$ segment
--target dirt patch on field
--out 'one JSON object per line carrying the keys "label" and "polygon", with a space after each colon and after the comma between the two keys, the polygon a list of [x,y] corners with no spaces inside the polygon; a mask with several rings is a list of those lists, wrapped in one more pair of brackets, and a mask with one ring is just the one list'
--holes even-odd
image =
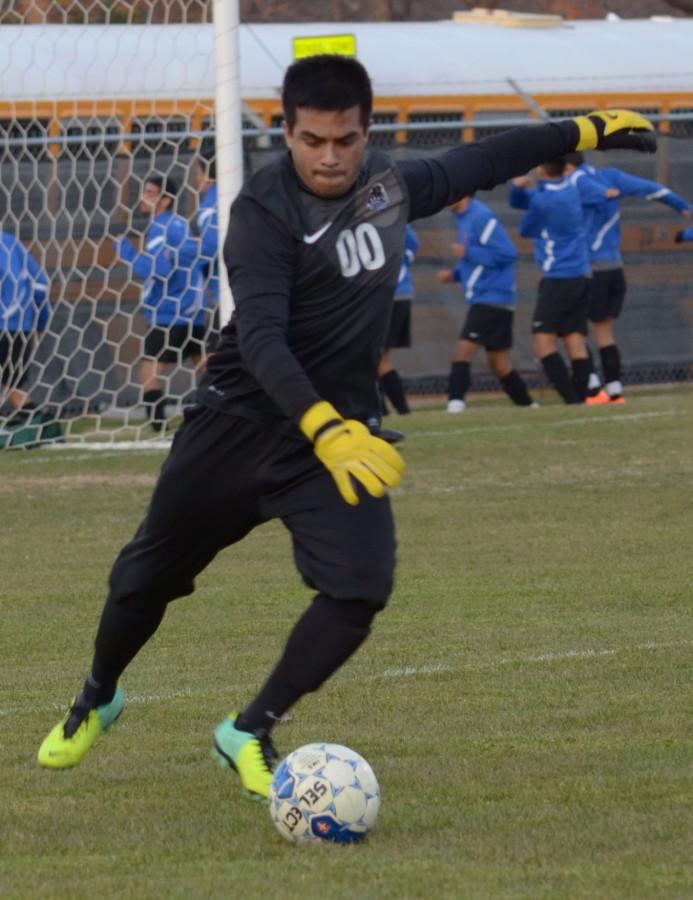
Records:
{"label": "dirt patch on field", "polygon": [[34,490],[47,491],[74,491],[82,488],[101,487],[116,488],[120,487],[124,488],[136,486],[151,487],[155,482],[155,476],[147,474],[77,474],[71,475],[36,477],[29,477],[17,476],[0,478],[0,494],[29,492]]}

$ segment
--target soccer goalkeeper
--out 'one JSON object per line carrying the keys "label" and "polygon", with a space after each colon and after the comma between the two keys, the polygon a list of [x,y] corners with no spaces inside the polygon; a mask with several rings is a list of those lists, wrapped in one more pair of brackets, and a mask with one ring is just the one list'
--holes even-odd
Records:
{"label": "soccer goalkeeper", "polygon": [[[109,592],[96,637],[94,659],[83,689],[40,747],[39,763],[60,769],[80,763],[96,738],[119,716],[125,700],[118,680],[132,659],[159,627],[169,602],[194,591],[194,580],[220,550],[235,543],[262,522],[279,517],[291,534],[297,568],[316,596],[292,629],[281,657],[257,694],[215,728],[214,751],[221,763],[237,773],[246,792],[267,797],[276,755],[269,735],[277,720],[304,695],[318,689],[365,642],[375,616],[385,607],[393,585],[396,534],[387,489],[398,486],[405,465],[396,449],[370,433],[362,421],[378,408],[377,369],[386,336],[407,221],[431,215],[478,189],[490,189],[550,158],[583,148],[655,150],[653,127],[635,112],[606,112],[508,132],[468,146],[460,146],[439,157],[396,162],[378,152],[365,153],[373,98],[367,72],[355,58],[319,56],[296,61],[286,72],[282,91],[288,153],[253,176],[232,205],[224,255],[236,306],[199,389],[197,406],[189,409],[158,479],[145,519],[112,566]],[[230,590],[230,602],[243,603],[240,582]]]}

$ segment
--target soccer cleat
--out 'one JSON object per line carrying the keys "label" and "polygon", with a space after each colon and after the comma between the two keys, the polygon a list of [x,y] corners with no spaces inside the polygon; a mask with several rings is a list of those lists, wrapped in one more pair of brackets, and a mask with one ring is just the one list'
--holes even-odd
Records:
{"label": "soccer cleat", "polygon": [[367,423],[370,432],[373,436],[378,437],[390,444],[395,444],[405,440],[405,435],[403,432],[393,429],[383,428],[378,424]]}
{"label": "soccer cleat", "polygon": [[120,715],[124,706],[124,697],[121,688],[117,687],[113,698],[109,703],[93,708],[80,704],[81,695],[74,700],[65,717],[49,733],[42,743],[37,756],[39,764],[47,768],[60,769],[68,768],[80,763],[100,733],[108,728]]}
{"label": "soccer cleat", "polygon": [[611,396],[610,399],[610,403],[613,404],[625,404],[626,402],[625,398],[621,395],[617,395],[615,396]]}
{"label": "soccer cleat", "polygon": [[606,391],[602,389],[595,395],[586,397],[584,403],[588,406],[592,406],[609,404],[611,402],[609,396]]}
{"label": "soccer cleat", "polygon": [[214,742],[212,755],[221,767],[234,770],[239,776],[244,790],[253,799],[265,801],[269,798],[269,791],[278,754],[267,732],[251,733],[236,729],[235,722],[238,714],[233,712],[218,725],[214,732]]}
{"label": "soccer cleat", "polygon": [[447,412],[455,414],[464,412],[466,408],[466,404],[464,400],[458,399],[449,399],[447,406]]}
{"label": "soccer cleat", "polygon": [[377,416],[372,416],[364,422],[373,436],[378,437],[384,440],[388,443],[393,444],[400,442],[405,439],[405,434],[397,430],[383,428],[381,421]]}

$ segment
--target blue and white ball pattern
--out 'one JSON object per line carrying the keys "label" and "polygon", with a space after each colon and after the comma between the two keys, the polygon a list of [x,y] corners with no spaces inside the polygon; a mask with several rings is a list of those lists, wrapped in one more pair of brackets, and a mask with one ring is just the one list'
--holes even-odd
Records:
{"label": "blue and white ball pattern", "polygon": [[364,758],[354,751],[342,745],[330,743],[311,743],[297,749],[291,753],[278,765],[271,784],[269,809],[272,820],[282,836],[293,842],[327,841],[349,843],[361,840],[374,826],[380,806],[380,789],[372,768]]}

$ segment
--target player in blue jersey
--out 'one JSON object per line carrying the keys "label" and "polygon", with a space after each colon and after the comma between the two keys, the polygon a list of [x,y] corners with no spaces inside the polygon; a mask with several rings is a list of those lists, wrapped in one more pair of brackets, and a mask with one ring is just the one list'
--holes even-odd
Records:
{"label": "player in blue jersey", "polygon": [[[604,383],[610,402],[623,403],[621,354],[615,340],[614,325],[622,310],[626,293],[626,282],[621,251],[620,200],[625,197],[636,197],[665,204],[685,217],[693,215],[693,208],[689,202],[663,185],[611,167],[597,168],[585,162],[583,153],[575,153],[567,156],[568,170],[586,174],[609,191],[609,200],[595,209],[594,213],[587,221],[587,235],[591,268],[593,276],[588,317],[590,322],[592,337],[600,354]],[[593,384],[599,384],[599,377],[593,374]]]}
{"label": "player in blue jersey", "polygon": [[211,324],[208,345],[211,350],[218,339],[219,327],[219,242],[216,172],[216,162],[212,154],[213,148],[204,148],[194,161],[192,172],[193,183],[200,196],[198,208],[195,214],[195,223],[200,243],[200,253],[201,269],[204,281],[205,306],[210,313]]}
{"label": "player in blue jersey", "polygon": [[466,409],[466,394],[471,382],[471,363],[480,346],[485,348],[490,366],[506,394],[519,406],[532,406],[533,402],[523,378],[513,368],[509,354],[512,345],[514,308],[516,304],[515,267],[517,252],[503,225],[489,208],[469,195],[451,206],[455,219],[457,240],[451,247],[459,261],[454,268],[441,270],[436,275],[441,284],[460,283],[470,308],[453,353],[449,382],[448,413],[460,413]]}
{"label": "player in blue jersey", "polygon": [[[582,214],[584,233],[588,235],[593,222],[598,219],[605,206],[607,200],[618,196],[618,191],[602,184],[585,172],[570,165],[566,156],[563,175],[572,186],[576,188],[582,208]],[[517,208],[528,209],[533,192],[526,186],[530,181],[526,179],[515,179],[511,187],[510,198],[511,205]],[[588,378],[587,395],[583,401],[588,405],[601,405],[610,402],[608,394],[602,390],[599,382],[592,387],[589,380],[594,377],[591,373]],[[577,363],[578,376],[573,372],[573,382],[582,377],[581,363]],[[590,372],[594,372],[589,348],[586,344],[586,349]],[[590,279],[590,290],[593,283]]]}
{"label": "player in blue jersey", "polygon": [[411,310],[413,295],[413,285],[410,268],[415,258],[420,243],[412,227],[407,224],[405,236],[405,243],[397,286],[395,290],[394,301],[385,348],[378,367],[381,391],[399,414],[408,414],[410,411],[402,381],[391,360],[391,350],[397,348],[408,348],[411,344]]}
{"label": "player in blue jersey", "polygon": [[113,242],[116,253],[144,283],[142,302],[148,327],[137,377],[142,388],[144,405],[154,431],[163,431],[166,426],[165,409],[166,399],[163,388],[162,376],[167,366],[178,363],[189,357],[197,367],[204,356],[205,316],[198,243],[194,238],[186,221],[172,211],[179,186],[173,178],[152,174],[145,180],[140,206],[150,217],[142,250],[138,250],[127,235]]}
{"label": "player in blue jersey", "polygon": [[[373,92],[366,69],[354,58],[324,55],[294,61],[285,75],[282,94],[287,152],[252,175],[232,204],[223,256],[236,306],[198,388],[196,405],[188,409],[161,471],[143,522],[114,562],[87,680],[67,712],[41,743],[37,761],[47,768],[63,769],[81,762],[100,733],[113,723],[125,706],[121,674],[160,626],[169,603],[194,591],[196,578],[223,549],[230,548],[263,522],[280,518],[292,538],[294,563],[314,596],[295,623],[277,662],[259,690],[214,729],[213,754],[223,767],[237,774],[243,787],[258,798],[268,798],[275,755],[270,732],[288,709],[318,689],[366,642],[377,615],[385,609],[393,586],[396,543],[393,514],[386,489],[398,486],[405,465],[396,448],[369,432],[365,422],[379,403],[378,371],[398,279],[407,222],[435,214],[469,193],[509,180],[542,161],[583,147],[655,149],[652,126],[639,115],[625,111],[602,113],[506,132],[468,147],[462,144],[434,158],[398,160],[367,146]],[[245,615],[242,578],[228,582],[234,617]],[[214,666],[220,685],[234,676],[232,652]]]}
{"label": "player in blue jersey", "polygon": [[[541,363],[548,378],[565,402],[571,404],[583,403],[587,400],[590,368],[586,342],[591,273],[583,208],[589,204],[598,205],[605,201],[605,190],[591,182],[579,189],[574,176],[566,172],[566,160],[562,156],[538,167],[538,187],[528,191],[528,177],[514,178],[509,195],[510,206],[526,210],[518,228],[522,236],[534,238],[534,255],[541,274],[532,326],[534,352]],[[557,338],[562,339],[571,362],[572,376],[558,351]]]}
{"label": "player in blue jersey", "polygon": [[20,240],[8,232],[0,231],[0,387],[5,394],[6,401],[13,410],[28,413],[36,409],[28,393],[22,387],[34,346],[34,336],[44,331],[48,322],[51,308],[48,292],[48,278]]}

